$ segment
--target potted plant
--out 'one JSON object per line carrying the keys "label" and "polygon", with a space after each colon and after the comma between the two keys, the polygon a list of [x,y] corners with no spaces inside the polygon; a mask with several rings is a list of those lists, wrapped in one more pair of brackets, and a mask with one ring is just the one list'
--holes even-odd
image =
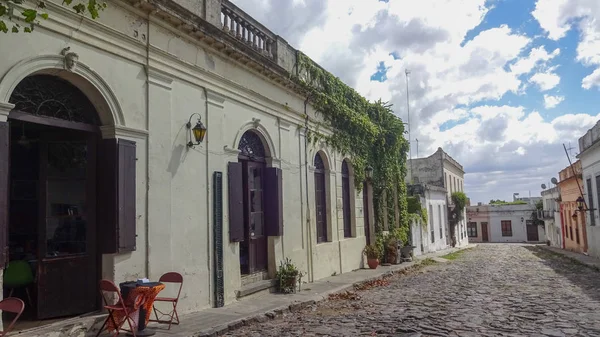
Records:
{"label": "potted plant", "polygon": [[292,262],[290,258],[286,258],[285,261],[281,261],[280,266],[276,274],[276,278],[278,282],[278,288],[279,292],[284,293],[296,293],[296,285],[298,282],[298,278],[301,274],[296,267]]}
{"label": "potted plant", "polygon": [[363,251],[364,255],[366,255],[367,259],[367,262],[370,269],[376,269],[379,264],[379,260],[380,252],[379,248],[375,245],[366,245]]}
{"label": "potted plant", "polygon": [[402,261],[400,259],[399,242],[397,239],[390,235],[387,239],[385,243],[385,261],[388,263],[394,264],[398,264]]}

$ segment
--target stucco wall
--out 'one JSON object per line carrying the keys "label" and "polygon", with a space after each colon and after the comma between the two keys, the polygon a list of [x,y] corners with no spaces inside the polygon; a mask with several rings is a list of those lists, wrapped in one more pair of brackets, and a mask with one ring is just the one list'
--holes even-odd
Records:
{"label": "stucco wall", "polygon": [[[481,206],[471,206],[467,207],[467,223],[472,222],[476,223],[477,233],[477,237],[468,237],[469,242],[483,242],[482,229],[483,226],[487,227],[488,235],[487,239],[489,243],[490,237],[490,221],[488,207],[489,206],[483,205]],[[468,229],[467,232],[468,235]]]}
{"label": "stucco wall", "polygon": [[[526,222],[531,219],[531,213],[535,210],[535,206],[531,205],[489,205],[490,219],[490,242],[527,242]],[[501,223],[504,220],[510,220],[512,227],[512,236],[502,236]],[[544,228],[541,226],[537,226],[538,236],[538,241],[542,242],[546,240]]]}
{"label": "stucco wall", "polygon": [[[32,34],[9,34],[2,37],[2,45],[19,46],[6,50],[0,63],[0,104],[8,101],[15,76],[7,76],[11,68],[22,77],[30,75],[31,64],[52,69],[52,73],[70,80],[87,94],[95,105],[109,100],[119,106],[117,110],[101,111],[105,137],[116,137],[134,140],[137,145],[137,250],[131,253],[102,256],[102,276],[118,282],[146,277],[154,280],[168,270],[183,273],[185,281],[179,309],[183,313],[211,306],[213,294],[213,195],[212,176],[215,171],[223,173],[224,255],[225,292],[227,304],[235,300],[235,291],[241,287],[238,243],[229,243],[227,162],[237,161],[237,145],[242,134],[251,128],[260,134],[270,155],[268,166],[281,167],[283,174],[284,237],[269,238],[269,272],[272,276],[283,257],[290,257],[300,270],[310,273],[305,280],[316,280],[337,273],[350,271],[362,267],[362,250],[365,244],[362,194],[357,192],[353,201],[353,237],[344,239],[341,206],[341,163],[344,158],[322,144],[305,149],[305,137],[298,125],[303,125],[304,98],[218,55],[154,19],[150,22],[136,10],[112,1],[98,21],[83,19],[59,6],[49,5],[50,18]],[[317,150],[325,153],[329,167],[327,183],[328,195],[327,208],[331,242],[316,245],[313,159]],[[101,92],[80,74],[61,70],[61,59],[56,57],[66,45],[79,54],[79,69],[89,69],[111,95]],[[198,113],[208,130],[204,142],[192,150],[186,146],[189,135],[185,126],[192,113]],[[27,59],[33,56],[51,55],[46,63]],[[310,105],[306,113],[316,118]]]}
{"label": "stucco wall", "polygon": [[[586,212],[586,227],[588,246],[588,253],[592,256],[600,258],[600,211],[598,197],[600,196],[597,184],[596,183],[597,176],[600,176],[600,147],[596,144],[587,148],[586,152],[580,154],[580,161],[582,166],[586,205],[590,208],[596,209],[593,213],[595,220],[594,226],[591,225],[590,217],[592,216],[592,212],[588,211]],[[588,190],[587,180],[591,178],[592,184],[592,189]],[[589,194],[593,195],[593,205],[590,201]],[[580,144],[583,142],[580,139]]]}
{"label": "stucco wall", "polygon": [[[427,233],[428,251],[432,252],[445,249],[448,247],[448,243],[446,239],[447,215],[446,197],[445,192],[429,190],[425,190],[426,197],[424,206],[427,207],[428,216]],[[433,236],[433,243],[432,240],[432,234]]]}
{"label": "stucco wall", "polygon": [[[573,168],[569,167],[565,168],[559,173],[560,179],[559,186],[561,197],[560,205],[565,227],[564,248],[568,250],[579,252],[587,252],[587,247],[586,220],[582,213],[578,211],[576,200],[581,196],[581,189],[584,185],[581,177],[572,175],[575,168],[575,173],[582,173],[581,161],[573,162]],[[572,218],[575,213],[576,218]]]}

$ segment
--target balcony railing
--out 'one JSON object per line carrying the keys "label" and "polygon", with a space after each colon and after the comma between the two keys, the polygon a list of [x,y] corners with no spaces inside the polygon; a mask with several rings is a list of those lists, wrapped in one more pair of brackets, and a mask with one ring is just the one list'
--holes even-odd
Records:
{"label": "balcony railing", "polygon": [[254,49],[258,52],[271,59],[276,60],[276,43],[277,39],[276,35],[250,16],[229,1],[223,0],[221,6],[221,21],[223,30]]}
{"label": "balcony railing", "polygon": [[538,218],[540,219],[547,220],[554,219],[554,211],[552,210],[538,210]]}

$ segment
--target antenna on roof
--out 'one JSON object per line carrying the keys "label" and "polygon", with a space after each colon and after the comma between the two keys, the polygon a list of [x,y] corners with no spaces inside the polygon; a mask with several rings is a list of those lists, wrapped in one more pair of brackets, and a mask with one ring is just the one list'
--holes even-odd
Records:
{"label": "antenna on roof", "polygon": [[552,179],[551,177],[551,182],[555,185],[559,184],[558,183],[557,179],[554,177]]}
{"label": "antenna on roof", "polygon": [[546,184],[541,184],[541,187],[544,191],[547,187]]}

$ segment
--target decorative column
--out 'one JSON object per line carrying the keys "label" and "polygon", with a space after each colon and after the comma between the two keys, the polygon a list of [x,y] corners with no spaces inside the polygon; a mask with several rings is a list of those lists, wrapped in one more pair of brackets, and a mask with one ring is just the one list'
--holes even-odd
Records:
{"label": "decorative column", "polygon": [[0,123],[3,122],[7,122],[8,116],[10,112],[14,107],[15,105],[11,103],[0,102]]}

